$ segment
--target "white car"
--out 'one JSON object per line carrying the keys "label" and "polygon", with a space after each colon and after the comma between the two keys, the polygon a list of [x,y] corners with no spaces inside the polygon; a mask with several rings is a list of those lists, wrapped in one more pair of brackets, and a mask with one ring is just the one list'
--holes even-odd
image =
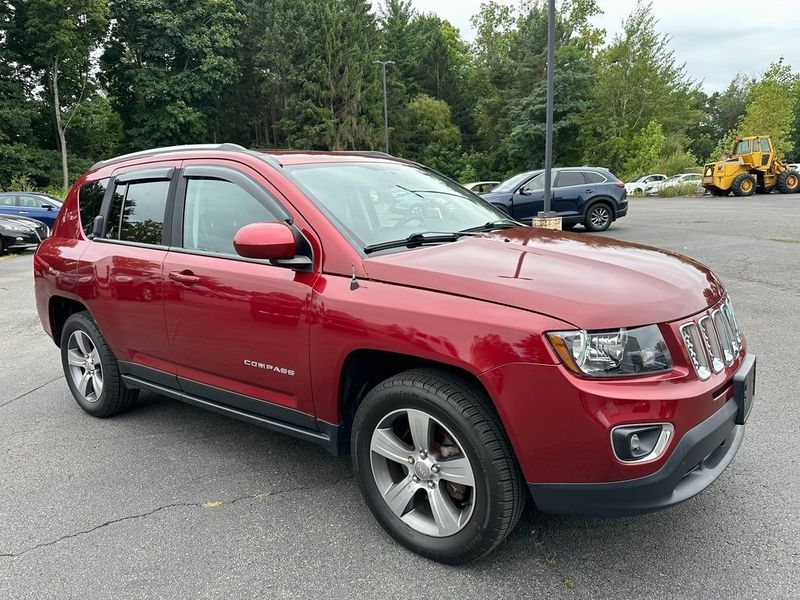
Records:
{"label": "white car", "polygon": [[699,190],[701,187],[702,179],[702,175],[695,173],[685,173],[675,175],[664,180],[647,185],[644,190],[645,195],[655,195],[664,189],[675,186],[680,186],[688,184],[694,184]]}
{"label": "white car", "polygon": [[475,193],[480,194],[489,193],[501,182],[497,181],[480,181],[478,182],[472,182],[464,184],[463,187]]}
{"label": "white car", "polygon": [[637,195],[643,195],[646,187],[651,184],[661,182],[667,179],[667,176],[662,174],[650,174],[638,178],[630,182],[625,184],[625,187],[627,194],[632,196]]}

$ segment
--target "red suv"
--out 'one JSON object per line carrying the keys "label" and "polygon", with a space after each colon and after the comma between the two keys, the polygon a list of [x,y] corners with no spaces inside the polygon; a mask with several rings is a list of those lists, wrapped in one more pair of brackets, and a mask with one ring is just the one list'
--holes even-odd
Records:
{"label": "red suv", "polygon": [[755,359],[747,350],[726,291],[711,271],[696,262],[668,252],[608,239],[526,228],[455,183],[422,166],[374,153],[259,153],[229,144],[152,150],[100,163],[79,179],[68,196],[51,235],[37,251],[34,262],[37,305],[44,328],[60,348],[67,383],[78,404],[91,415],[105,418],[128,408],[140,390],[147,390],[320,444],[336,456],[350,451],[356,476],[369,509],[395,540],[432,559],[454,563],[480,557],[497,546],[514,527],[529,495],[541,511],[588,515],[624,515],[667,507],[686,500],[712,483],[730,463],[741,443],[754,389]]}

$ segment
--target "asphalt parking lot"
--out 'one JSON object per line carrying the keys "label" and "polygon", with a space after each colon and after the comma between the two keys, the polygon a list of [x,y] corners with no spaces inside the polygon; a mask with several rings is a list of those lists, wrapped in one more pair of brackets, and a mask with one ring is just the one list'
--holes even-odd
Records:
{"label": "asphalt parking lot", "polygon": [[604,235],[677,250],[712,266],[732,293],[740,321],[759,362],[757,399],[742,448],[728,471],[706,492],[673,510],[625,519],[578,519],[543,515],[529,509],[512,537],[486,560],[459,569],[429,562],[397,546],[377,525],[362,502],[347,458],[333,459],[318,447],[157,396],[145,394],[132,411],[110,420],[93,419],[82,412],[67,391],[56,348],[42,331],[34,308],[30,255],[0,259],[0,342],[5,360],[0,361],[0,598],[212,598],[219,597],[334,598],[732,598],[800,598],[800,407],[797,393],[800,352],[800,195],[737,199],[632,199],[630,214]]}

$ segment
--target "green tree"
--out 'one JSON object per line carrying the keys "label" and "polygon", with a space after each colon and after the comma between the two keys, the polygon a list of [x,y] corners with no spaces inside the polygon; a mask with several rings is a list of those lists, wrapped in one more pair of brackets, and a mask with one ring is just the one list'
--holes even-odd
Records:
{"label": "green tree", "polygon": [[678,63],[670,46],[668,36],[658,33],[651,3],[640,1],[634,11],[624,22],[622,33],[616,36],[610,45],[598,54],[596,66],[597,77],[592,100],[593,109],[585,114],[580,143],[584,148],[587,162],[601,164],[615,170],[621,170],[632,155],[630,143],[634,136],[654,121],[662,125],[665,136],[682,138],[690,124],[697,122],[701,115],[692,97],[698,86],[688,78],[683,64]]}
{"label": "green tree", "polygon": [[225,90],[237,80],[236,53],[239,29],[244,21],[231,0],[110,0],[112,28],[101,62],[103,79],[124,125],[126,135],[124,146],[130,151],[155,146],[216,140],[222,126],[220,119],[220,102]]}
{"label": "green tree", "polygon": [[798,100],[799,78],[782,59],[772,64],[760,80],[753,84],[748,97],[748,102],[744,115],[736,128],[737,136],[752,136],[769,135],[779,156],[787,156],[794,151],[792,136],[794,129]]}
{"label": "green tree", "polygon": [[91,95],[93,84],[91,75],[93,66],[92,55],[106,33],[108,22],[108,8],[106,0],[30,0],[26,2],[6,3],[12,10],[7,33],[8,47],[20,61],[41,83],[48,93],[48,98],[53,112],[61,159],[63,186],[67,187],[69,179],[67,132],[82,102]]}

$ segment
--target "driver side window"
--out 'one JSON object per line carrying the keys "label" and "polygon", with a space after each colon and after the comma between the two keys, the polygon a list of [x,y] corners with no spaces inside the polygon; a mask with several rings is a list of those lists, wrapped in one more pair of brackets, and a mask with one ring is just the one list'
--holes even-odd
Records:
{"label": "driver side window", "polygon": [[529,181],[523,186],[521,191],[526,193],[530,193],[544,190],[544,175],[542,174],[535,177]]}
{"label": "driver side window", "polygon": [[192,250],[230,255],[237,255],[233,246],[233,239],[238,230],[246,225],[258,222],[279,222],[280,220],[257,199],[244,189],[234,183],[218,179],[192,178],[187,181],[183,228],[183,248]]}

